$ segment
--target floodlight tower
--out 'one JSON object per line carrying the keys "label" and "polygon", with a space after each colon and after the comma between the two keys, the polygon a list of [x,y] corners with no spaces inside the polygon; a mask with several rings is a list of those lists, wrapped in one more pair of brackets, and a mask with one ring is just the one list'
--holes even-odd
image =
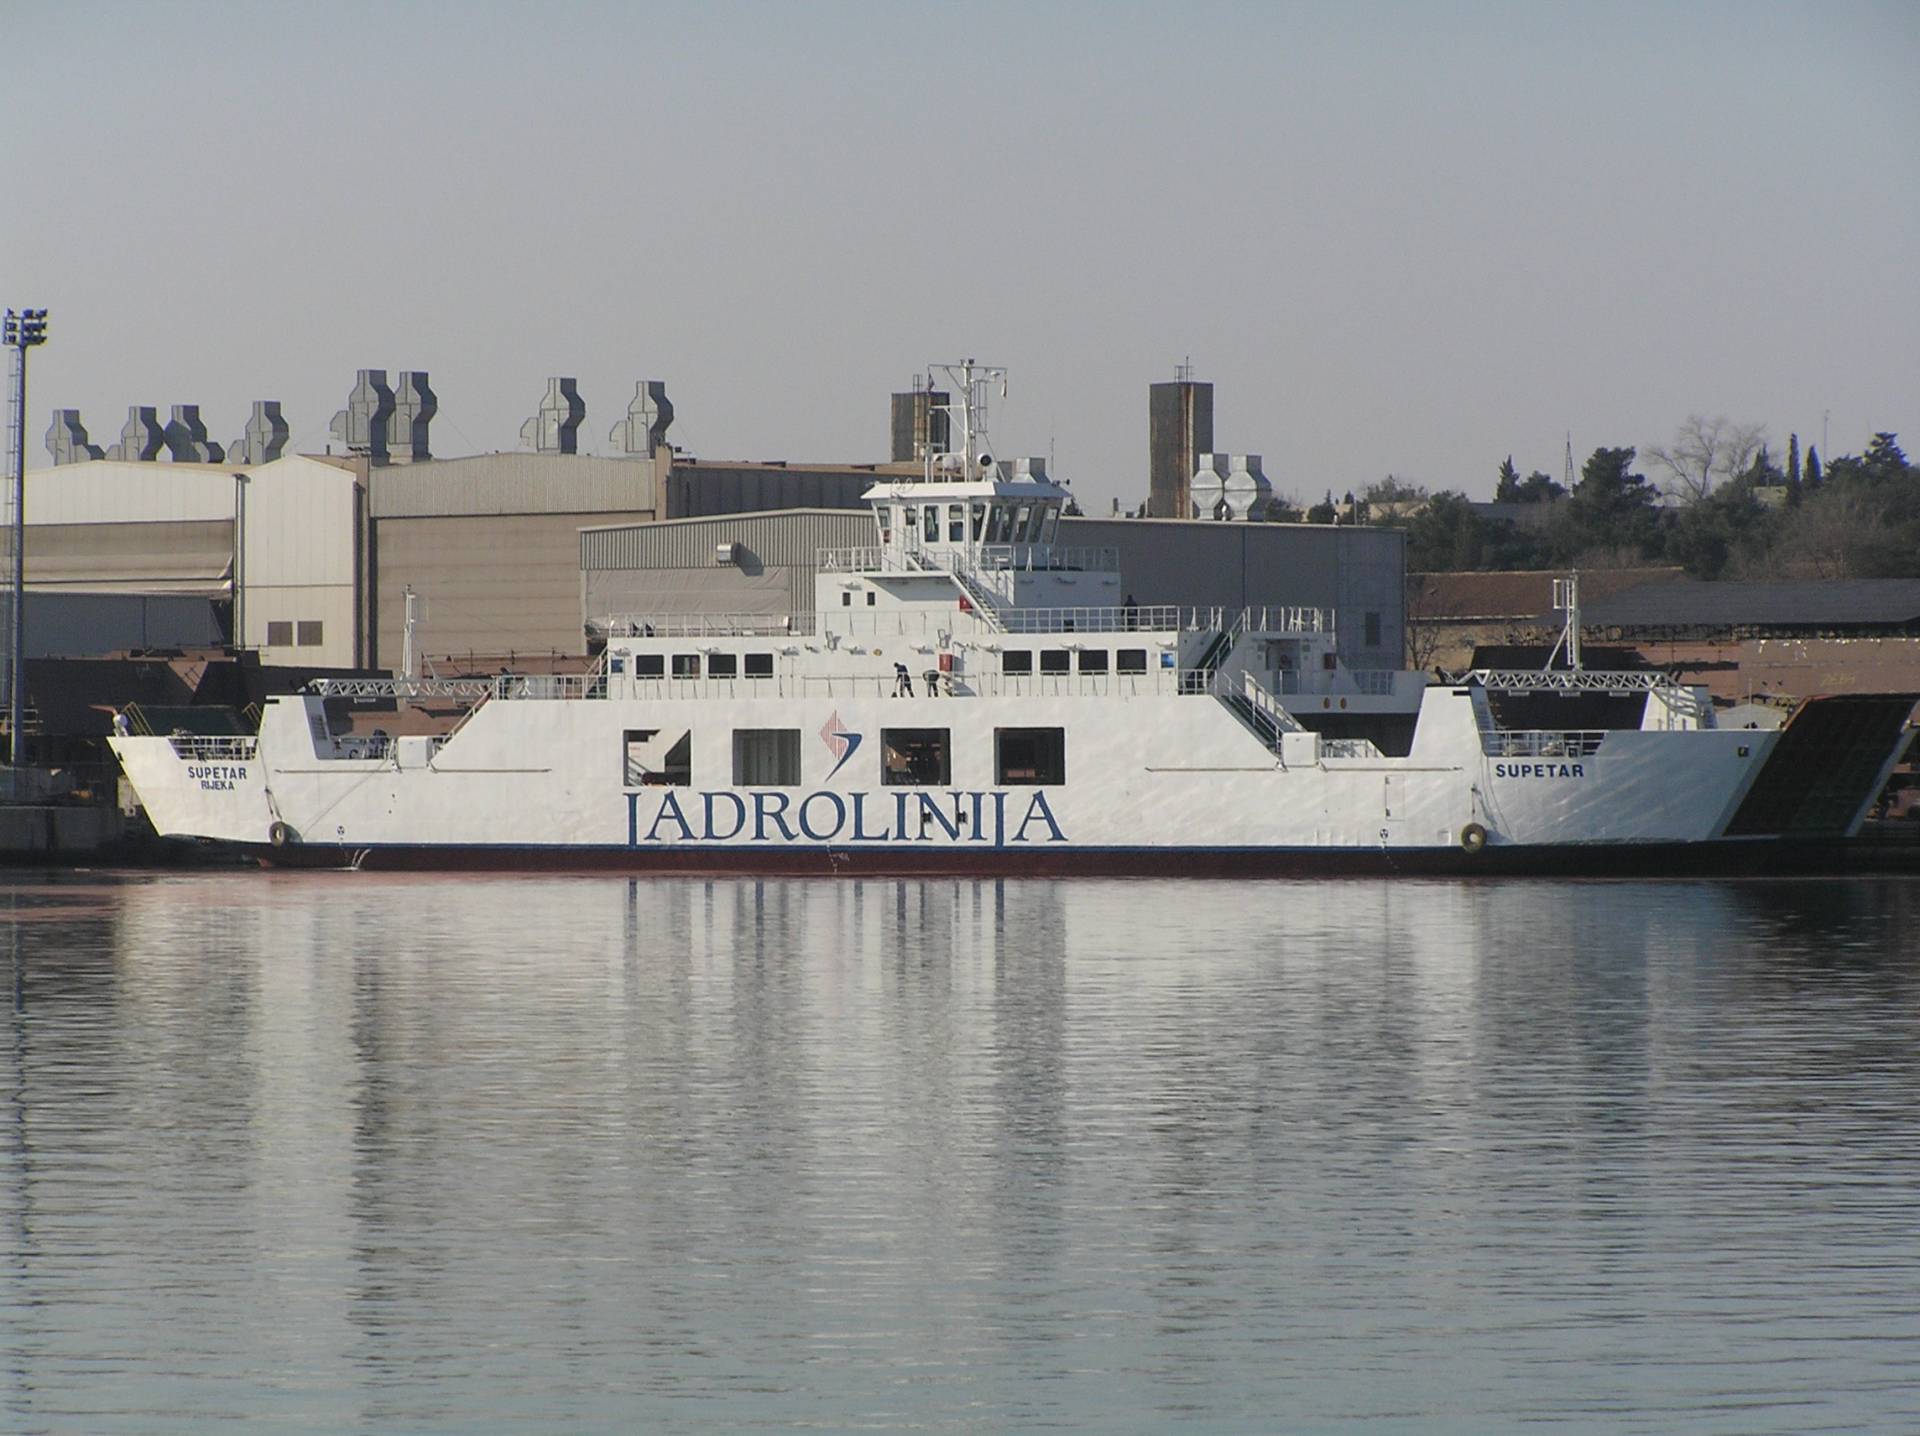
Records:
{"label": "floodlight tower", "polygon": [[9,726],[9,769],[8,796],[18,800],[24,768],[24,680],[24,472],[27,350],[45,342],[47,309],[25,309],[17,312],[10,308],[4,313],[3,342],[12,353],[9,398],[9,433],[12,470],[7,496],[9,530],[7,547],[8,641],[6,668]]}

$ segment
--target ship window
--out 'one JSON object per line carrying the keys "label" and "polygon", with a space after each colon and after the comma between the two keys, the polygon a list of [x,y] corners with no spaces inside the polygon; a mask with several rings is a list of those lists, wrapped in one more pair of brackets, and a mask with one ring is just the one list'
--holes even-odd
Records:
{"label": "ship window", "polygon": [[929,543],[939,540],[940,530],[939,505],[925,505],[923,513],[923,524],[924,536]]}
{"label": "ship window", "polygon": [[1030,509],[1028,505],[1022,503],[1012,510],[1012,522],[1008,542],[1015,543],[1027,542]]}
{"label": "ship window", "polygon": [[291,621],[270,621],[266,626],[266,646],[277,647],[291,646],[293,642],[293,626]]}
{"label": "ship window", "polygon": [[672,654],[672,673],[675,678],[698,678],[701,674],[701,655],[697,654]]}
{"label": "ship window", "polygon": [[866,593],[866,606],[876,606],[877,600],[877,594],[875,590],[869,589]]}
{"label": "ship window", "polygon": [[708,665],[708,676],[716,678],[731,678],[737,676],[738,668],[738,655],[727,653],[710,654]]}
{"label": "ship window", "polygon": [[852,593],[843,590],[841,596],[843,606],[852,606]]}
{"label": "ship window", "polygon": [[623,781],[627,787],[670,785],[687,785],[690,781],[690,735],[684,735],[663,755],[659,750],[660,729],[625,730],[623,734]]}
{"label": "ship window", "polygon": [[948,508],[948,536],[950,541],[956,543],[964,542],[966,537],[965,506],[960,504],[950,504]]}
{"label": "ship window", "polygon": [[1060,513],[1060,506],[1056,504],[1049,504],[1045,511],[1045,523],[1041,541],[1050,545],[1055,541]]}
{"label": "ship window", "polygon": [[971,528],[973,541],[977,543],[982,539],[985,525],[987,505],[982,502],[976,502],[971,505]]}
{"label": "ship window", "polygon": [[767,786],[792,787],[800,784],[800,732],[796,729],[778,729],[770,730],[740,729],[733,732],[733,781],[736,786]]}
{"label": "ship window", "polygon": [[746,677],[751,678],[771,677],[773,673],[773,655],[769,653],[747,653],[744,657],[744,672]]}
{"label": "ship window", "polygon": [[1116,671],[1121,674],[1145,674],[1148,670],[1146,649],[1124,649],[1116,651]]}
{"label": "ship window", "polygon": [[1009,650],[1002,653],[1002,673],[1007,674],[1030,674],[1033,670],[1031,651],[1021,650]]}
{"label": "ship window", "polygon": [[656,653],[638,653],[633,655],[634,673],[635,678],[659,678],[664,676],[664,655]]}
{"label": "ship window", "polygon": [[1025,542],[1035,544],[1040,543],[1047,511],[1045,505],[1036,505],[1032,511],[1026,526]]}
{"label": "ship window", "polygon": [[1369,611],[1364,616],[1364,645],[1370,647],[1379,647],[1381,643],[1381,614],[1376,611]]}
{"label": "ship window", "polygon": [[1083,674],[1105,674],[1109,668],[1109,652],[1103,649],[1086,649],[1079,654],[1079,671]]}
{"label": "ship window", "polygon": [[881,734],[883,755],[882,783],[886,786],[944,786],[951,782],[950,751],[950,729],[883,729]]}
{"label": "ship window", "polygon": [[623,655],[612,655],[609,660],[608,666],[611,673],[616,675],[625,673],[625,659]]}
{"label": "ship window", "polygon": [[299,621],[296,628],[296,641],[299,646],[320,646],[323,642],[323,623],[319,621]]}
{"label": "ship window", "polygon": [[1008,505],[997,503],[991,505],[987,542],[991,544],[1003,544],[1009,542],[1008,533],[1011,511]]}
{"label": "ship window", "polygon": [[1030,785],[1039,786],[1056,786],[1065,784],[1064,730],[1057,728],[1010,728],[995,730],[996,782],[1002,786]]}
{"label": "ship window", "polygon": [[917,527],[918,511],[913,505],[904,505],[901,509],[903,528],[910,537],[917,534]]}
{"label": "ship window", "polygon": [[1047,649],[1040,652],[1040,671],[1044,674],[1065,674],[1070,672],[1070,653],[1065,649]]}

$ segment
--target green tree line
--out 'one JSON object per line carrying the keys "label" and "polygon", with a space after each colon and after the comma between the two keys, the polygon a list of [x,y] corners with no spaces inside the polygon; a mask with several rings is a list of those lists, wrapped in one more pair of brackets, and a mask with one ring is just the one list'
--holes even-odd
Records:
{"label": "green tree line", "polygon": [[[1701,579],[1858,578],[1920,577],[1920,469],[1909,463],[1893,432],[1876,433],[1865,452],[1824,463],[1812,445],[1802,454],[1797,434],[1791,438],[1784,467],[1774,459],[1758,430],[1693,419],[1672,446],[1647,451],[1668,480],[1658,485],[1640,471],[1635,447],[1595,449],[1571,489],[1540,472],[1520,478],[1510,458],[1500,465],[1495,496],[1499,503],[1542,507],[1533,522],[1484,515],[1456,490],[1429,493],[1391,477],[1343,507],[1328,499],[1306,511],[1306,520],[1332,522],[1344,507],[1354,521],[1400,525],[1408,531],[1409,568],[1421,572],[1677,565]],[[1410,498],[1425,499],[1411,514]]]}

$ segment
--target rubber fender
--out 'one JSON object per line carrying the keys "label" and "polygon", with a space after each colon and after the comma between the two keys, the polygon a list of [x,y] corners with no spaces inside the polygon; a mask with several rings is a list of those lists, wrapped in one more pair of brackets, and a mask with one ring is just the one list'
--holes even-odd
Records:
{"label": "rubber fender", "polygon": [[276,820],[271,825],[269,831],[269,841],[272,847],[284,847],[296,841],[298,836],[292,828],[286,822]]}
{"label": "rubber fender", "polygon": [[1461,829],[1459,837],[1460,846],[1465,852],[1472,854],[1480,852],[1488,842],[1488,830],[1479,822],[1470,822]]}

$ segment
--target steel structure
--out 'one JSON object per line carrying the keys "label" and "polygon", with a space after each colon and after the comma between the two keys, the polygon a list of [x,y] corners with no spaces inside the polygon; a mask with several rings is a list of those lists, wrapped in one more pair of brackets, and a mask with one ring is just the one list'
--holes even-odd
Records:
{"label": "steel structure", "polygon": [[47,310],[26,308],[17,312],[9,307],[4,316],[4,343],[12,352],[12,380],[9,393],[9,434],[12,480],[7,492],[8,544],[7,561],[8,643],[5,679],[8,696],[9,734],[8,796],[18,799],[25,744],[23,740],[24,720],[24,472],[27,350],[45,342]]}

